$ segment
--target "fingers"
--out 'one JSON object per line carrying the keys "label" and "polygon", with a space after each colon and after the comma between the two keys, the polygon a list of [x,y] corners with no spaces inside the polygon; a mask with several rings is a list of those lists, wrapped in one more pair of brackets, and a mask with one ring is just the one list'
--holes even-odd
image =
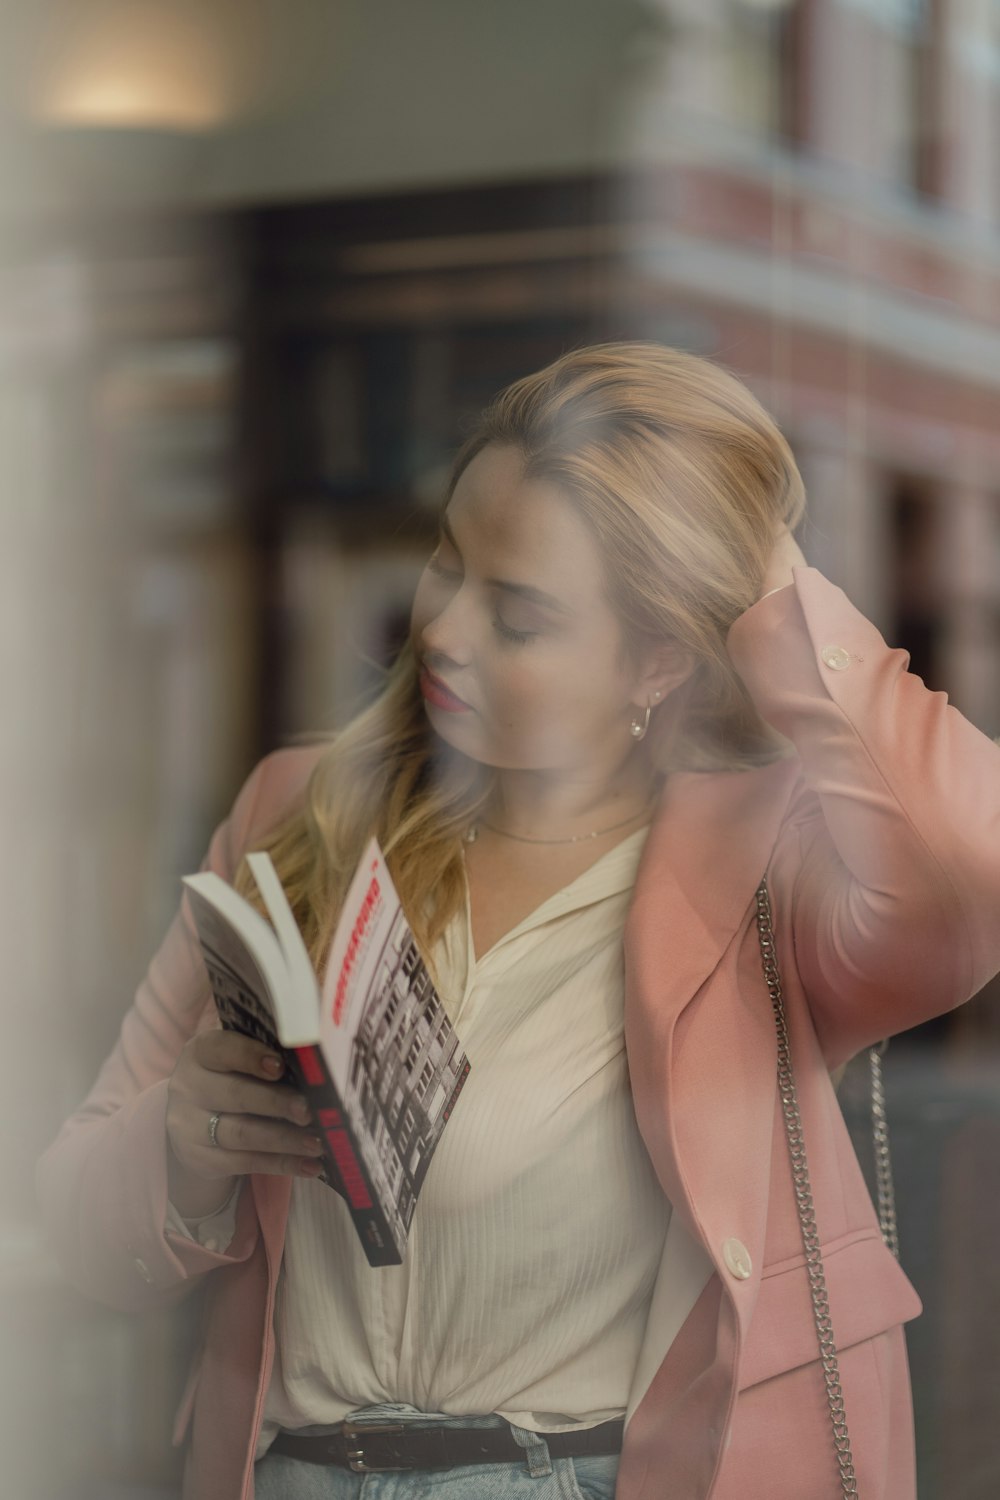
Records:
{"label": "fingers", "polygon": [[793,568],[797,566],[808,566],[807,561],[787,525],[782,525],[778,532],[765,570],[765,574],[758,595],[759,599],[789,584],[794,583]]}
{"label": "fingers", "polygon": [[282,1076],[285,1067],[282,1058],[263,1043],[238,1032],[223,1030],[211,1030],[199,1034],[192,1043],[192,1049],[202,1067],[215,1072],[236,1072],[272,1081]]}
{"label": "fingers", "polygon": [[258,1155],[247,1153],[228,1153],[230,1159],[228,1171],[224,1175],[279,1175],[296,1176],[315,1179],[319,1177],[323,1170],[323,1163],[318,1160],[293,1156],[269,1155]]}
{"label": "fingers", "polygon": [[275,1059],[283,1073],[284,1063],[259,1042],[235,1032],[216,1031],[200,1034],[186,1048],[175,1074],[172,1087],[177,1095],[212,1112],[254,1115],[286,1120],[303,1126],[309,1122],[310,1112],[302,1095],[289,1083],[276,1083],[274,1072],[266,1067],[268,1058]]}
{"label": "fingers", "polygon": [[[288,1083],[275,1081],[275,1072],[266,1065],[274,1055],[265,1045],[237,1033],[221,1031],[198,1034],[184,1049],[169,1082],[166,1125],[169,1145],[181,1171],[203,1181],[254,1172],[317,1176],[321,1168],[322,1142],[309,1126],[310,1112],[304,1097]],[[208,1128],[213,1115],[219,1116],[213,1139]],[[186,1180],[184,1186],[194,1194],[195,1186]]]}
{"label": "fingers", "polygon": [[189,1081],[187,1095],[191,1102],[200,1105],[210,1113],[217,1111],[229,1115],[250,1115],[289,1122],[294,1125],[307,1125],[311,1118],[308,1106],[302,1095],[290,1086],[260,1083],[236,1074],[215,1075],[204,1073],[192,1077]]}
{"label": "fingers", "polygon": [[210,1153],[205,1165],[207,1170],[227,1175],[250,1173],[280,1174],[316,1177],[322,1170],[322,1144],[320,1136],[311,1130],[265,1120],[254,1116],[221,1114],[215,1132],[215,1146],[209,1141],[206,1121],[206,1144],[202,1151]]}
{"label": "fingers", "polygon": [[168,1122],[169,1140],[178,1162],[185,1172],[206,1180],[226,1178],[251,1172],[257,1173],[317,1176],[322,1169],[322,1143],[319,1135],[310,1129],[253,1116],[212,1111],[219,1116],[213,1140],[209,1130],[212,1114],[193,1106],[178,1104]]}

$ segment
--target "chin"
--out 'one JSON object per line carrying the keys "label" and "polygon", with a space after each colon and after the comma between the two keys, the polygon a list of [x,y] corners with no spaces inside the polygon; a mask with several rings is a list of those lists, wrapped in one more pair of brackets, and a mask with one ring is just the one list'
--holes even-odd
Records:
{"label": "chin", "polygon": [[486,747],[477,746],[459,732],[447,733],[452,727],[449,721],[443,728],[428,714],[433,741],[432,753],[442,766],[450,764],[467,766],[471,763],[494,770],[523,768],[519,763],[498,756]]}
{"label": "chin", "polygon": [[554,771],[575,763],[570,747],[564,743],[554,744],[542,734],[537,744],[528,748],[508,746],[499,748],[486,742],[479,719],[450,713],[425,700],[424,705],[428,723],[437,740],[464,758],[496,770],[523,771]]}

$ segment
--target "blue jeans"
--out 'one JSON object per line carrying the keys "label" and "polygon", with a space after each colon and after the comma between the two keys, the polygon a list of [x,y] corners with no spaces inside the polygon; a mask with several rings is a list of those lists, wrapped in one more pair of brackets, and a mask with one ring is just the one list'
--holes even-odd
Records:
{"label": "blue jeans", "polygon": [[330,1464],[320,1465],[267,1452],[255,1465],[254,1500],[425,1500],[550,1500],[613,1500],[620,1455],[551,1458],[543,1436],[507,1422],[498,1416],[454,1417],[424,1413],[404,1403],[381,1403],[354,1411],[351,1420],[482,1427],[508,1427],[525,1452],[524,1461],[463,1466],[447,1469],[402,1471],[361,1474]]}

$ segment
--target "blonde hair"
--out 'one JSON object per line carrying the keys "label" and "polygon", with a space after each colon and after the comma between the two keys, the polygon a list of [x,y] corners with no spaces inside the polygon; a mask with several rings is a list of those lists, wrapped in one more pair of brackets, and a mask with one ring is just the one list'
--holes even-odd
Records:
{"label": "blonde hair", "polygon": [[[743,770],[788,755],[792,748],[760,718],[726,651],[727,629],[757,598],[781,523],[794,528],[806,509],[803,484],[791,450],[771,417],[737,377],[713,362],[673,348],[639,340],[577,348],[501,392],[477,419],[452,464],[445,505],[468,464],[488,444],[514,445],[524,456],[524,476],[558,483],[575,503],[607,559],[607,587],[629,646],[668,641],[695,663],[692,672],[653,717],[644,748],[655,770]],[[270,853],[318,969],[326,953],[343,897],[367,838],[376,833],[419,942],[426,953],[464,898],[460,835],[490,796],[496,772],[444,746],[430,728],[420,695],[412,645],[406,643],[376,700],[331,738],[310,776],[303,805],[256,844]],[[235,879],[236,889],[254,901],[253,879],[243,863]]]}

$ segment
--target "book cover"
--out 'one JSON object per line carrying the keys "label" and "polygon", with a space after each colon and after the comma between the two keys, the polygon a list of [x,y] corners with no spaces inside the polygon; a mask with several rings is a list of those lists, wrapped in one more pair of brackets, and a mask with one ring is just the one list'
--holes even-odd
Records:
{"label": "book cover", "polygon": [[401,1264],[419,1191],[440,1136],[449,1121],[471,1067],[439,997],[397,895],[376,839],[370,841],[359,864],[337,923],[320,984],[269,856],[255,852],[246,857],[270,919],[270,923],[215,873],[183,876],[221,1024],[254,1037],[281,1052],[292,1078],[306,1098],[325,1145],[324,1178],[345,1200],[370,1265]]}

